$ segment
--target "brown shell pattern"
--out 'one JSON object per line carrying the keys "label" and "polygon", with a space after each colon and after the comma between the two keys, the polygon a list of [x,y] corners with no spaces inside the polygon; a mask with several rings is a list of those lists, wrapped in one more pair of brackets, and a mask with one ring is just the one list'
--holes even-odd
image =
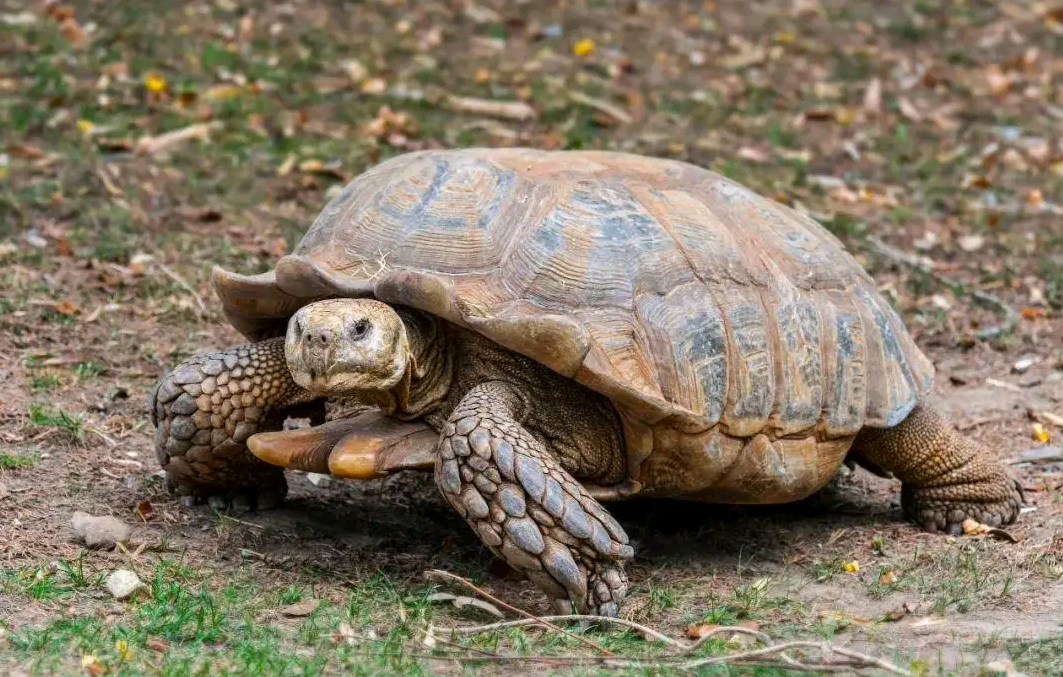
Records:
{"label": "brown shell pattern", "polygon": [[316,295],[373,294],[386,302],[410,304],[471,328],[612,398],[631,425],[669,428],[696,436],[711,429],[733,438],[849,438],[864,425],[889,426],[898,423],[930,388],[934,370],[865,271],[833,235],[813,220],[717,174],[686,163],[618,153],[583,151],[551,152],[526,149],[467,149],[411,153],[383,162],[354,179],[324,209],[293,253],[267,275],[251,278],[229,275],[218,289],[233,324],[250,337],[271,318],[282,318]]}

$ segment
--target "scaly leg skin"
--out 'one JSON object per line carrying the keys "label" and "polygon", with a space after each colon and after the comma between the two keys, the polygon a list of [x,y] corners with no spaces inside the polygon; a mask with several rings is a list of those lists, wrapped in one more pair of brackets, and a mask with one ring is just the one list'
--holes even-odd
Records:
{"label": "scaly leg skin", "polygon": [[902,481],[902,505],[907,516],[925,528],[955,534],[961,533],[963,519],[970,518],[991,526],[1001,526],[1015,521],[1021,509],[1023,497],[1020,485],[986,449],[960,434],[944,416],[925,404],[915,408],[904,421],[891,429],[864,429],[853,443],[854,453],[891,472]]}
{"label": "scaly leg skin", "polygon": [[634,554],[622,527],[591,497],[543,443],[519,423],[522,404],[509,385],[494,380],[472,388],[453,411],[442,431],[435,467],[435,481],[449,504],[462,515],[492,552],[523,573],[550,597],[558,611],[615,616],[628,588],[623,566]]}
{"label": "scaly leg skin", "polygon": [[224,351],[194,355],[161,379],[148,398],[155,430],[154,442],[159,463],[167,472],[168,482],[178,493],[200,499],[206,498],[212,507],[230,510],[269,509],[278,505],[288,491],[283,469],[265,463],[252,455],[245,442],[255,432],[281,429],[287,408],[314,399],[293,382],[284,357],[284,338],[234,347]]}

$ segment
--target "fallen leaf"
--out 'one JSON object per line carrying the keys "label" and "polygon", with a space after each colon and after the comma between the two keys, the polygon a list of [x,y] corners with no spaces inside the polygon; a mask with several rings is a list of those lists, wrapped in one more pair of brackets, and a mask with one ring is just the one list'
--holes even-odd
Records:
{"label": "fallen leaf", "polygon": [[361,90],[363,93],[375,95],[383,93],[387,89],[387,84],[385,80],[381,78],[371,78],[364,81],[361,86]]}
{"label": "fallen leaf", "polygon": [[91,654],[87,654],[82,657],[80,663],[82,668],[91,675],[101,675],[107,673],[107,668],[98,662],[97,656]]}
{"label": "fallen leaf", "polygon": [[958,246],[965,252],[973,252],[979,250],[984,246],[985,240],[984,236],[977,234],[971,234],[962,236],[957,239]]}
{"label": "fallen leaf", "polygon": [[208,88],[203,94],[203,98],[208,101],[224,101],[233,99],[243,94],[246,90],[245,88],[234,84],[226,84],[222,85],[215,85]]}
{"label": "fallen leaf", "polygon": [[1002,529],[984,524],[970,518],[966,518],[962,524],[962,530],[965,535],[990,535],[1017,544],[1020,540],[1008,532]]}
{"label": "fallen leaf", "polygon": [[155,512],[151,502],[145,499],[137,502],[135,509],[135,515],[146,523],[155,517]]}
{"label": "fallen leaf", "polygon": [[6,149],[7,153],[13,157],[19,157],[33,159],[44,157],[44,152],[40,147],[26,143],[12,143],[7,145]]}
{"label": "fallen leaf", "polygon": [[864,94],[863,101],[863,106],[864,110],[870,113],[878,113],[881,111],[882,89],[882,84],[880,79],[876,77],[870,80]]}
{"label": "fallen leaf", "polygon": [[168,650],[169,644],[167,641],[156,637],[148,637],[145,642],[146,647],[154,651],[162,652]]}
{"label": "fallen leaf", "polygon": [[84,43],[87,37],[86,33],[77,20],[72,17],[68,17],[60,23],[59,29],[64,38],[74,46],[78,46]]}
{"label": "fallen leaf", "polygon": [[891,585],[897,582],[898,578],[895,572],[892,568],[887,568],[882,571],[879,576],[878,581],[879,585]]}
{"label": "fallen leaf", "polygon": [[771,159],[770,151],[760,148],[749,146],[741,146],[737,152],[737,156],[752,162],[763,163],[769,162]]}
{"label": "fallen leaf", "polygon": [[309,615],[318,607],[319,601],[315,599],[307,599],[284,607],[280,611],[284,616],[291,617],[304,617]]}
{"label": "fallen leaf", "polygon": [[339,66],[350,80],[357,85],[363,82],[368,75],[368,71],[364,65],[359,61],[355,59],[348,59],[340,62]]}
{"label": "fallen leaf", "polygon": [[79,307],[76,304],[69,300],[64,299],[55,303],[53,307],[60,314],[68,316],[72,316],[81,312]]}
{"label": "fallen leaf", "polygon": [[715,630],[721,627],[720,625],[703,623],[704,624],[694,624],[687,627],[685,631],[686,636],[691,639],[699,639],[711,633]]}

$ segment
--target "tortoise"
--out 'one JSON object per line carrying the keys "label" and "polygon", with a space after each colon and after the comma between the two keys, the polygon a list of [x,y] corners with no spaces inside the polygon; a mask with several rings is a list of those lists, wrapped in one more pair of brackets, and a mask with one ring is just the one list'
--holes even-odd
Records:
{"label": "tortoise", "polygon": [[[957,533],[966,517],[992,525],[1012,523],[1023,505],[1019,485],[982,445],[964,437],[929,400],[935,370],[857,260],[817,221],[717,174],[686,162],[607,151],[463,148],[409,152],[376,164],[349,182],[324,208],[293,251],[264,274],[244,275],[214,267],[213,283],[227,319],[250,343],[192,357],[161,379],[150,396],[158,459],[178,493],[237,509],[268,509],[286,496],[285,467],[362,479],[405,469],[431,469],[443,497],[494,553],[524,575],[560,609],[615,616],[628,588],[624,566],[634,555],[630,539],[601,503],[644,495],[733,504],[783,503],[805,498],[824,486],[844,462],[901,480],[901,502],[907,517],[928,530]],[[352,401],[368,410],[323,423],[323,402]],[[283,418],[302,411],[313,417],[310,429],[282,431]]]}

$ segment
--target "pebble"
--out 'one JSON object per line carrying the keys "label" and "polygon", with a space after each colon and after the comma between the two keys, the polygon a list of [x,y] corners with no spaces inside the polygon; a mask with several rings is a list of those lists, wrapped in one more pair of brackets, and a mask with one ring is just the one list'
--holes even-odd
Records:
{"label": "pebble", "polygon": [[135,572],[127,569],[119,569],[112,572],[106,580],[105,585],[107,589],[114,598],[120,601],[128,598],[141,589],[146,589],[145,585],[139,578]]}
{"label": "pebble", "polygon": [[74,532],[89,548],[112,548],[116,543],[127,541],[132,531],[130,526],[113,517],[107,516],[95,516],[79,511],[72,516],[71,525]]}
{"label": "pebble", "polygon": [[332,479],[331,475],[311,472],[305,475],[310,483],[317,487],[323,488],[327,488],[330,486]]}

